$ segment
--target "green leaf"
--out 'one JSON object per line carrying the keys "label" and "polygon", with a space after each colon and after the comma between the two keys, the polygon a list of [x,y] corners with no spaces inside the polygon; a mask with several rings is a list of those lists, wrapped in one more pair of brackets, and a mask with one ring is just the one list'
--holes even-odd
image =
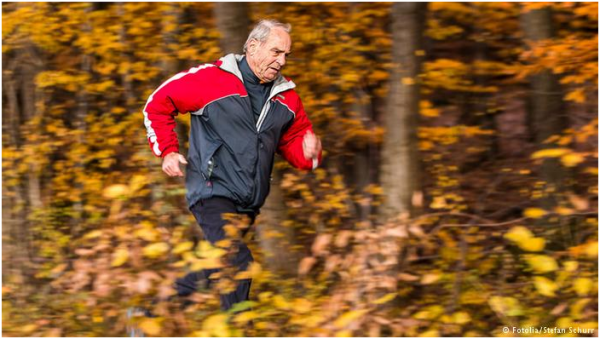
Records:
{"label": "green leaf", "polygon": [[251,308],[257,305],[257,302],[248,300],[234,304],[228,311],[228,313],[237,313]]}

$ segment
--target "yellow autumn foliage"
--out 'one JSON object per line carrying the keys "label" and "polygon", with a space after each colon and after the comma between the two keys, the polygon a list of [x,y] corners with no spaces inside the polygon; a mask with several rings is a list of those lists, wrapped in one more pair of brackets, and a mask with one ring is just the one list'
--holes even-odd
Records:
{"label": "yellow autumn foliage", "polygon": [[523,256],[533,270],[539,273],[546,273],[554,271],[558,269],[558,265],[555,259],[549,256],[545,255],[528,255]]}
{"label": "yellow autumn foliage", "polygon": [[342,328],[347,326],[361,317],[369,311],[367,310],[353,310],[345,313],[341,315],[333,322],[333,325],[339,328]]}
{"label": "yellow autumn foliage", "polygon": [[169,249],[169,245],[167,243],[161,242],[157,242],[159,243],[150,244],[143,248],[143,254],[148,257],[151,258],[156,258],[161,257],[167,253]]}
{"label": "yellow autumn foliage", "polygon": [[111,266],[116,267],[120,266],[124,264],[128,261],[129,257],[129,251],[125,248],[120,248],[115,251],[115,252],[113,256],[113,261],[111,262]]}
{"label": "yellow autumn foliage", "polygon": [[120,184],[116,184],[108,187],[104,190],[103,195],[105,198],[112,199],[123,196],[127,194],[128,194],[129,190],[127,186]]}
{"label": "yellow autumn foliage", "polygon": [[550,297],[554,297],[555,293],[558,288],[557,284],[553,281],[545,277],[539,276],[535,276],[533,282],[534,280],[534,285],[538,292],[544,296]]}
{"label": "yellow autumn foliage", "polygon": [[142,320],[139,324],[139,328],[145,333],[152,336],[160,336],[161,326],[160,322],[156,319],[150,318]]}
{"label": "yellow autumn foliage", "polygon": [[[212,245],[202,241],[202,232],[185,202],[184,180],[165,176],[147,144],[142,111],[145,101],[159,85],[177,73],[222,56],[215,3],[79,3],[7,2],[2,4],[3,76],[3,335],[20,337],[125,336],[125,310],[131,307],[147,307],[158,317],[134,319],[146,336],[312,337],[497,336],[503,326],[597,326],[597,198],[597,80],[598,74],[597,3],[429,3],[422,23],[420,45],[409,54],[422,60],[418,73],[393,78],[391,70],[404,70],[405,65],[392,63],[394,23],[391,10],[403,3],[247,3],[250,22],[275,15],[292,25],[293,52],[283,73],[291,78],[325,150],[323,166],[312,172],[295,171],[276,155],[271,192],[283,208],[276,229],[266,229],[262,221],[255,224],[248,237],[255,261],[246,272],[237,272],[226,260],[235,253],[240,224],[233,221],[227,228],[229,238]],[[424,185],[415,192],[406,192],[418,211],[389,218],[383,214],[390,189],[380,183],[381,170],[402,174],[398,168],[381,168],[383,141],[397,129],[386,120],[394,108],[389,99],[393,80],[419,94],[410,109],[419,111],[418,128],[407,135],[419,145],[419,179],[411,174],[409,182]],[[547,122],[527,124],[531,78],[541,73],[558,75],[568,128],[548,138],[543,147],[530,143],[531,132]],[[205,268],[221,268],[208,287],[189,297],[195,304],[184,310],[174,299],[173,282],[188,272]],[[521,14],[538,10],[551,10],[557,34],[554,38],[531,43],[524,40]],[[250,301],[227,313],[220,309],[219,294],[234,288],[237,279],[253,278]],[[542,173],[548,163],[569,171],[568,193],[557,191]],[[176,116],[181,153],[189,151],[190,114]],[[546,197],[557,200],[556,206],[545,206]],[[273,258],[264,253],[273,244]]]}
{"label": "yellow autumn foliage", "polygon": [[544,210],[539,208],[527,208],[523,213],[524,216],[530,218],[537,219],[542,217],[546,215],[548,213]]}
{"label": "yellow autumn foliage", "polygon": [[503,237],[515,243],[522,249],[526,251],[534,252],[538,252],[543,250],[545,246],[545,239],[538,237],[534,237],[533,233],[528,229],[522,226],[515,226],[510,229]]}

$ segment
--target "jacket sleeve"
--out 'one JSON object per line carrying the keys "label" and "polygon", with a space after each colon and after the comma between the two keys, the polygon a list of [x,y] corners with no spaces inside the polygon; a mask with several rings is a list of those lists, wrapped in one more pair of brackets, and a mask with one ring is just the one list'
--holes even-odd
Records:
{"label": "jacket sleeve", "polygon": [[144,115],[144,122],[147,132],[147,138],[150,146],[156,157],[164,157],[170,153],[179,151],[179,144],[175,130],[176,124],[175,117],[179,113],[185,113],[199,110],[202,104],[199,100],[197,93],[200,78],[200,74],[192,70],[177,74],[162,84],[148,99],[143,111]]}
{"label": "jacket sleeve", "polygon": [[293,166],[299,169],[308,170],[315,169],[321,162],[322,152],[320,152],[317,159],[305,159],[303,152],[303,139],[308,131],[313,132],[312,125],[307,116],[304,110],[302,103],[298,97],[298,105],[295,113],[295,117],[292,124],[282,136],[280,139],[278,147],[278,152]]}

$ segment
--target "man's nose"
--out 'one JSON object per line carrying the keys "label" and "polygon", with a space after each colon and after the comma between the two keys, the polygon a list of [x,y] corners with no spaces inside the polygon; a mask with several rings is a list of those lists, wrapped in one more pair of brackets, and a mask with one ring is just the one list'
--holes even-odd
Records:
{"label": "man's nose", "polygon": [[280,65],[282,68],[286,63],[286,58],[285,54],[282,53],[278,56],[277,61]]}

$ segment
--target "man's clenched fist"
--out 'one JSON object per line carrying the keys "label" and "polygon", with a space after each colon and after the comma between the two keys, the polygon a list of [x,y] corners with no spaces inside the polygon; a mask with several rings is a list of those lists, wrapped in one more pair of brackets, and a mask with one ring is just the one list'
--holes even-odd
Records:
{"label": "man's clenched fist", "polygon": [[174,153],[170,153],[163,158],[162,170],[171,177],[183,176],[183,173],[179,167],[179,163],[188,164],[184,156],[178,153],[172,152]]}
{"label": "man's clenched fist", "polygon": [[304,137],[303,142],[303,151],[305,159],[316,159],[321,151],[321,142],[319,138],[314,134],[308,130]]}

